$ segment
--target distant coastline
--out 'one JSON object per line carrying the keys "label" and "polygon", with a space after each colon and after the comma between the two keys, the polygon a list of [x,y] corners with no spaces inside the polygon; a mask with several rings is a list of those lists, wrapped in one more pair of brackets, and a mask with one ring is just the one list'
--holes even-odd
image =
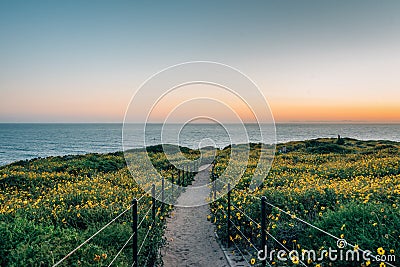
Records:
{"label": "distant coastline", "polygon": [[[122,123],[0,123],[0,166],[20,160],[30,159],[40,157],[83,154],[92,153],[105,153],[122,151]],[[387,140],[400,142],[400,123],[299,123],[276,123],[276,143],[284,143],[290,141],[299,141],[323,137],[334,138],[339,134],[343,137],[347,137],[362,140]],[[180,140],[182,146],[197,148],[200,140],[204,138],[210,138],[214,140],[217,147],[222,148],[229,144],[229,138],[222,129],[213,124],[193,124],[185,128]],[[156,145],[162,143],[160,136],[161,124],[149,124],[149,136],[146,145]],[[143,142],[140,135],[143,129],[142,124],[130,124],[132,135],[131,142],[133,148],[143,147]],[[249,142],[257,142],[257,131],[253,128],[254,124],[245,124],[249,131]],[[265,143],[272,143],[273,139],[264,136]],[[233,135],[235,135],[235,128],[233,127]]]}

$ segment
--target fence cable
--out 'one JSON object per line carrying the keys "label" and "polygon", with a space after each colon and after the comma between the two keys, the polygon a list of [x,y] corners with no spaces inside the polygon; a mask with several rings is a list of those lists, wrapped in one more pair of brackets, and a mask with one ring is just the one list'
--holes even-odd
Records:
{"label": "fence cable", "polygon": [[[247,238],[234,222],[229,218],[228,219],[228,215],[224,212],[226,211],[222,210],[225,215],[226,217],[227,215],[227,218],[233,225],[236,229],[241,235],[250,245],[252,247],[258,252],[258,250],[254,244]],[[230,238],[229,236],[228,238]]]}
{"label": "fence cable", "polygon": [[254,220],[243,211],[235,206],[235,205],[231,203],[232,206],[241,213],[247,218],[254,223],[258,225],[260,225],[259,223]]}
{"label": "fence cable", "polygon": [[[229,219],[230,221],[240,233],[245,239],[249,242],[250,246],[254,248],[254,250],[256,250],[258,257],[258,251],[259,251],[256,247],[243,233],[231,219]],[[244,255],[240,249],[239,249],[234,240],[232,240],[235,246],[239,251],[242,256],[249,265],[250,266],[249,262],[245,259]],[[254,255],[251,255],[248,251],[247,253],[248,255],[252,257]],[[267,264],[270,266],[271,266],[268,261],[267,260]],[[227,215],[227,214],[222,210],[224,213],[226,217]]]}
{"label": "fence cable", "polygon": [[[288,215],[293,219],[295,219],[319,231],[337,240],[338,241],[343,239],[336,236],[312,224],[300,218],[299,218],[295,215],[285,211],[282,209],[266,201],[266,204],[282,212],[287,215]],[[261,225],[255,221],[249,216],[244,212],[231,203],[232,206],[237,210],[243,214],[250,220],[259,226]],[[267,231],[266,232],[267,234],[288,251],[290,251],[281,243]],[[369,254],[375,261],[379,261],[377,257],[375,255]],[[397,267],[396,266],[390,263],[383,261],[379,262],[383,262],[388,265],[393,267]],[[224,181],[217,179],[213,182],[219,181],[226,185],[229,184]],[[349,243],[348,244],[346,240],[346,245],[348,245],[354,249],[355,245]],[[359,248],[358,249],[358,250],[364,253],[368,252]],[[300,261],[304,266],[306,266],[301,260]],[[234,189],[233,187],[232,190]],[[225,213],[223,210],[222,211]]]}
{"label": "fence cable", "polygon": [[154,223],[154,221],[150,226],[144,238],[140,247],[138,251],[138,255],[139,255],[143,247],[148,236],[150,231],[153,229]]}
{"label": "fence cable", "polygon": [[248,266],[252,266],[251,265],[246,258],[240,249],[233,240],[233,243],[234,245],[241,255],[241,256],[247,264]]}
{"label": "fence cable", "polygon": [[149,251],[146,258],[144,265],[145,266],[147,266],[147,263],[149,259],[150,255],[150,252],[152,251]]}
{"label": "fence cable", "polygon": [[[269,236],[282,247],[288,252],[290,253],[290,250],[276,238],[270,233],[268,232],[270,231],[265,230],[266,234]],[[302,260],[301,261],[299,257],[298,259],[299,261],[302,265],[307,267],[307,266]]]}
{"label": "fence cable", "polygon": [[152,207],[150,206],[147,211],[145,215],[144,215],[142,219],[139,223],[137,227],[138,228],[140,228],[141,224],[143,223],[149,213],[152,209]]}
{"label": "fence cable", "polygon": [[118,257],[123,250],[127,245],[129,242],[133,237],[135,233],[134,234],[133,233],[121,248],[109,264],[108,267],[110,267]]}
{"label": "fence cable", "polygon": [[[348,245],[354,249],[355,247],[356,246],[352,244],[347,242],[347,241],[332,234],[300,218],[299,218],[294,214],[289,213],[278,207],[266,201],[266,204],[280,211],[289,216],[293,219],[297,220],[321,232],[337,240],[338,241],[343,240],[347,243],[345,244]],[[368,255],[375,259],[375,261],[387,263],[386,264],[394,267],[396,266],[388,262],[380,261],[379,260],[376,256],[369,253]],[[364,253],[367,253],[367,251],[362,249],[358,248],[358,250]]]}
{"label": "fence cable", "polygon": [[[60,260],[55,264],[52,266],[54,267],[58,266],[60,264],[74,253],[91,240],[106,228],[114,222],[124,214],[131,209],[133,205],[131,204],[130,206],[123,211],[108,223],[105,225],[91,236],[79,245]],[[145,193],[136,201],[138,202],[144,197],[149,194]]]}
{"label": "fence cable", "polygon": [[129,207],[122,212],[109,222],[100,229],[87,239],[70,252],[55,264],[52,266],[54,267],[58,266],[60,264],[74,253],[83,246],[96,236],[106,228],[114,222],[124,214],[131,209],[132,205],[129,206]]}

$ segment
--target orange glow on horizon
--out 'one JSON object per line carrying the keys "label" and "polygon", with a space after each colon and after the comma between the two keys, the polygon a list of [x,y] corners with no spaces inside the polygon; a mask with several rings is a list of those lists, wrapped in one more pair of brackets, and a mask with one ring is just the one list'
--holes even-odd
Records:
{"label": "orange glow on horizon", "polygon": [[271,103],[271,108],[273,112],[275,120],[278,122],[305,121],[327,121],[338,122],[343,121],[388,122],[400,122],[400,106],[377,106],[349,105],[336,105],[332,104],[328,105],[319,104],[314,104],[308,105],[307,103],[293,104],[289,105],[280,103]]}
{"label": "orange glow on horizon", "polygon": [[[16,122],[103,122],[123,122],[125,112],[130,99],[130,94],[114,96],[110,94],[79,98],[60,97],[54,98],[47,97],[44,102],[41,97],[36,95],[33,97],[21,95],[18,101],[3,101],[0,107],[0,113],[16,119]],[[327,122],[365,122],[400,123],[400,105],[396,104],[396,97],[394,96],[389,102],[374,104],[369,101],[358,102],[353,104],[351,99],[344,101],[321,99],[317,100],[277,97],[268,99],[272,113],[276,122],[300,122],[304,121]],[[202,88],[202,96],[213,95],[235,110],[244,122],[255,122],[253,115],[248,107],[236,97],[227,95],[221,91],[217,91],[213,88]],[[163,122],[167,114],[185,100],[189,96],[178,91],[160,103],[153,113],[151,118],[155,122]],[[194,105],[189,109],[177,109],[176,119],[184,117],[189,110],[193,117],[201,114],[207,107],[199,105]],[[226,122],[232,122],[233,115],[222,109],[215,109],[214,114]],[[142,122],[140,119],[133,122]],[[264,118],[258,118],[262,122]]]}

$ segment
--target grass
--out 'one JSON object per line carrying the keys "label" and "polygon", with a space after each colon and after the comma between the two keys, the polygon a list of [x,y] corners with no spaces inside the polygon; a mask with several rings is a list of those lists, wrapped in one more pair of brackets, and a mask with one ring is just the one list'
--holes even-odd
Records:
{"label": "grass", "polygon": [[[262,186],[253,192],[249,190],[249,184],[261,150],[254,145],[250,155],[250,161],[244,174],[232,193],[232,203],[259,223],[260,219],[260,198],[265,195],[268,202],[289,213],[287,214],[275,208],[268,209],[268,220],[267,230],[283,244],[290,249],[296,249],[301,253],[302,249],[313,249],[320,253],[330,246],[337,250],[336,240],[294,219],[293,216],[301,218],[362,249],[370,249],[375,256],[384,249],[386,256],[397,254],[397,265],[400,259],[400,210],[400,144],[389,141],[365,141],[343,138],[339,142],[335,139],[319,139],[286,143],[277,145],[277,154],[271,169]],[[261,249],[261,238],[259,226],[233,208],[231,219],[256,247]],[[226,196],[211,205],[211,219],[215,224],[219,235],[223,241],[227,239],[226,219],[227,201]],[[305,262],[309,266],[378,266],[380,264],[361,260],[356,262],[331,262],[324,255],[320,261]],[[249,246],[249,242],[233,227],[231,239],[243,249],[248,251],[254,259],[257,259],[255,250]],[[220,176],[224,171],[229,161],[229,150],[224,150],[219,153],[215,167],[216,175]],[[274,258],[271,262],[278,266],[296,266],[298,261],[284,261]],[[267,243],[269,248],[283,249],[278,243],[269,236]],[[285,146],[287,153],[278,152],[284,150]],[[255,265],[261,263],[256,260]]]}
{"label": "grass", "polygon": [[[343,138],[339,142],[335,139],[318,139],[277,145],[277,153],[271,169],[262,186],[253,192],[249,190],[250,181],[261,152],[261,145],[250,144],[251,151],[248,163],[244,173],[232,193],[232,203],[256,221],[260,222],[260,196],[267,196],[267,201],[289,212],[290,216],[276,209],[268,209],[268,231],[291,249],[314,249],[320,252],[328,246],[336,247],[335,240],[293,219],[290,215],[295,215],[337,236],[342,236],[349,242],[374,253],[385,251],[385,255],[399,254],[400,248],[400,162],[399,143],[387,141],[365,141]],[[133,198],[142,196],[143,192],[136,182],[141,181],[141,162],[137,163],[136,169],[127,170],[123,153],[54,157],[17,162],[0,168],[0,266],[51,266],[129,206]],[[107,265],[132,233],[130,212],[128,212],[66,260],[62,266],[102,266]],[[157,251],[164,243],[163,237],[165,218],[173,207],[167,205],[165,211],[157,210],[157,221],[150,238],[146,239],[139,260],[139,266],[151,266],[162,263]],[[169,179],[173,175],[177,178],[177,170],[163,152],[161,145],[141,150],[136,150],[131,153],[146,153],[157,170]],[[226,240],[226,196],[211,204],[210,220],[215,224],[220,238]],[[260,246],[260,230],[258,226],[234,209],[231,218],[256,247]],[[144,217],[151,204],[151,197],[145,196],[139,204],[139,218],[145,218],[143,226],[139,231],[139,245],[143,242],[145,235],[151,224],[150,216]],[[231,145],[217,152],[215,171],[220,176],[231,159]],[[352,262],[331,262],[323,259],[305,264],[312,266],[358,266],[369,265],[366,261]],[[129,244],[116,261],[116,266],[130,266],[132,259],[132,253]],[[248,250],[256,260],[254,252],[245,239],[236,232],[230,237],[243,249]],[[189,160],[199,158],[199,151],[179,148]],[[291,261],[283,262],[273,258],[275,266],[298,265]],[[267,246],[280,249],[276,242],[269,238]],[[186,180],[185,185],[190,184],[190,180]]]}
{"label": "grass", "polygon": [[[0,239],[0,266],[51,266],[127,208],[134,198],[141,198],[143,191],[136,182],[140,173],[128,172],[123,153],[112,153],[110,154],[93,154],[74,156],[54,157],[17,162],[0,168]],[[66,260],[61,266],[107,266],[132,233],[131,225],[132,219],[130,210]],[[167,204],[164,210],[157,209],[156,224],[152,227],[149,238],[144,241],[144,237],[151,225],[152,221],[149,215],[145,216],[151,205],[151,198],[146,195],[139,202],[139,220],[145,219],[138,233],[138,242],[139,246],[144,242],[143,248],[139,257],[139,266],[152,266],[161,260],[157,252],[164,242],[163,237],[165,221],[172,207]],[[158,147],[149,147],[147,152],[150,156],[155,168],[166,177],[170,177],[173,172],[177,177],[177,171],[165,157]],[[130,266],[132,262],[132,250],[129,243],[127,249],[123,250],[115,262],[116,266]],[[189,158],[194,152],[186,149]],[[146,153],[139,150],[133,153]],[[185,185],[191,182],[187,179]]]}

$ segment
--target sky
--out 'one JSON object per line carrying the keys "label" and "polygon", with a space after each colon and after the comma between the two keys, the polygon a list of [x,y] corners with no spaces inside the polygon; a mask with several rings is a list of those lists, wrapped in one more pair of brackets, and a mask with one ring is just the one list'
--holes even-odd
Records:
{"label": "sky", "polygon": [[[240,70],[256,83],[264,95],[277,122],[325,121],[400,122],[400,1],[371,1],[367,0],[329,1],[146,1],[53,1],[18,1],[0,1],[0,122],[122,122],[132,96],[145,80],[162,69],[179,63],[197,60],[220,62]],[[166,113],[172,102],[158,109]],[[201,108],[197,106],[194,110],[201,112]]]}

